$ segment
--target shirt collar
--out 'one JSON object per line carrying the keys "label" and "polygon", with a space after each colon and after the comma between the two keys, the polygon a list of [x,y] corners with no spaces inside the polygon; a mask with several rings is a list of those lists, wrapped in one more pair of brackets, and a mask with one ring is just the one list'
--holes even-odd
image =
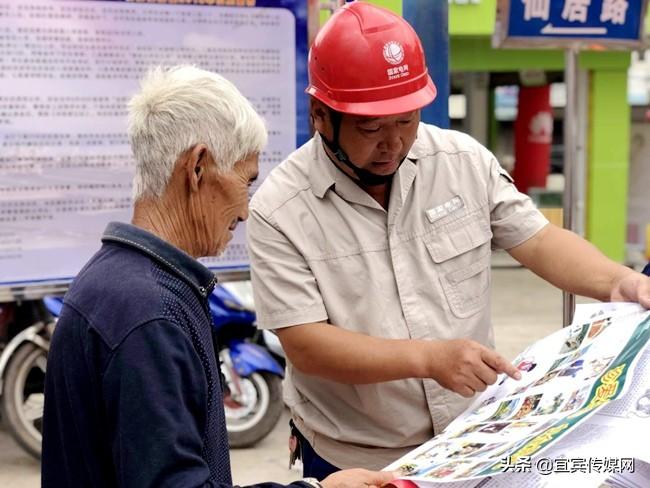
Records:
{"label": "shirt collar", "polygon": [[185,281],[199,292],[205,299],[212,292],[217,280],[213,272],[198,261],[186,253],[151,233],[131,224],[116,222],[110,222],[107,227],[102,237],[102,242],[118,242],[124,245],[135,249],[147,255],[162,266]]}
{"label": "shirt collar", "polygon": [[315,133],[312,142],[310,158],[312,162],[309,167],[309,176],[312,192],[319,198],[323,198],[326,192],[335,184],[337,168],[335,168],[325,151],[320,133]]}
{"label": "shirt collar", "polygon": [[413,162],[415,162],[422,158],[426,156],[427,152],[426,148],[424,146],[423,139],[425,136],[424,131],[426,130],[421,122],[418,127],[416,139],[410,149],[407,155],[407,159],[409,159]]}

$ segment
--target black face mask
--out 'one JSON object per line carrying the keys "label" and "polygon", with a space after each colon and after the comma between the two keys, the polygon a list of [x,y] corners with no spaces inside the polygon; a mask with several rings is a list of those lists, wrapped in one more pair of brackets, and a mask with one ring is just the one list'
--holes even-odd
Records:
{"label": "black face mask", "polygon": [[[333,141],[328,140],[321,132],[321,137],[324,143],[327,147],[334,155],[338,160],[352,170],[362,184],[370,186],[379,186],[391,182],[394,176],[398,170],[405,158],[402,159],[394,173],[386,175],[378,175],[356,165],[351,161],[346,153],[340,146],[338,141],[342,117],[342,113],[330,109],[330,116],[333,128]],[[340,170],[341,168],[333,161],[334,165]]]}

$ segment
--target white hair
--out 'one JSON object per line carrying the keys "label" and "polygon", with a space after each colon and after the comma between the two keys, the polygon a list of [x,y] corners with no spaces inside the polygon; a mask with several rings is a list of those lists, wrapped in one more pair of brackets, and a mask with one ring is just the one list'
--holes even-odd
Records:
{"label": "white hair", "polygon": [[220,171],[224,172],[232,169],[235,163],[261,151],[267,142],[267,132],[264,122],[250,103],[231,82],[220,75],[191,66],[178,66],[169,68],[157,67],[150,70],[141,82],[141,90],[129,102],[128,134],[136,164],[133,185],[133,201],[145,196],[160,197],[168,184],[176,162],[181,154],[200,143],[206,144]]}

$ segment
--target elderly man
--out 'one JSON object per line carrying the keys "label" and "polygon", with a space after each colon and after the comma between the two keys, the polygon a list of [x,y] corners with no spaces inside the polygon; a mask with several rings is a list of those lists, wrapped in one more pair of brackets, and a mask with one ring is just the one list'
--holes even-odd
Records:
{"label": "elderly man", "polygon": [[[48,359],[43,440],[42,482],[44,487],[226,487],[232,485],[219,370],[215,355],[207,298],[215,284],[215,276],[195,258],[222,253],[237,224],[248,217],[248,188],[258,175],[258,156],[268,137],[263,122],[246,99],[223,77],[191,67],[153,70],[144,81],[140,92],[130,101],[130,139],[136,163],[133,224],[110,223],[102,238],[102,246],[79,274],[67,294]],[[352,469],[323,480],[323,487],[382,485],[392,475]],[[318,485],[316,480],[303,480],[290,486]]]}
{"label": "elderly man", "polygon": [[517,260],[558,287],[603,300],[632,300],[650,307],[650,279],[611,261],[580,237],[549,224],[526,196],[517,192],[510,178],[490,152],[468,136],[420,123],[420,109],[434,100],[437,90],[428,74],[421,43],[411,26],[399,16],[366,2],[352,2],[339,9],[322,28],[311,47],[309,60],[311,116],[316,135],[272,171],[252,200],[248,233],[257,316],[260,326],[276,330],[289,359],[285,396],[290,406],[304,458],[305,474],[322,476],[348,466],[382,467],[441,431],[469,402],[467,398],[493,384],[502,372],[517,378],[521,374],[495,351],[490,320],[490,249],[504,248]]}

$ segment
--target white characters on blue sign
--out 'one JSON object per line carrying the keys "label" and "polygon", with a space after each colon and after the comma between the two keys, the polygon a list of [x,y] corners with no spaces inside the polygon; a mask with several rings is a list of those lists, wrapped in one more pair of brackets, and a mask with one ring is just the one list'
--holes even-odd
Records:
{"label": "white characters on blue sign", "polygon": [[588,9],[591,3],[591,0],[565,0],[564,7],[561,15],[563,19],[567,20],[571,22],[587,23]]}
{"label": "white characters on blue sign", "polygon": [[604,42],[610,41],[635,43],[640,41],[639,34],[642,25],[641,12],[644,8],[645,1],[617,0],[508,0],[511,6],[517,7],[510,9],[507,37],[527,39],[554,37],[559,39],[567,35],[570,41],[580,42],[581,38],[588,39],[597,37]]}
{"label": "white characters on blue sign", "polygon": [[522,0],[525,6],[524,19],[528,21],[536,18],[544,20],[548,20],[549,16],[550,8],[550,0]]}
{"label": "white characters on blue sign", "polygon": [[621,25],[625,24],[626,14],[628,7],[628,0],[603,0],[602,8],[600,18],[601,22],[611,21],[612,23]]}

